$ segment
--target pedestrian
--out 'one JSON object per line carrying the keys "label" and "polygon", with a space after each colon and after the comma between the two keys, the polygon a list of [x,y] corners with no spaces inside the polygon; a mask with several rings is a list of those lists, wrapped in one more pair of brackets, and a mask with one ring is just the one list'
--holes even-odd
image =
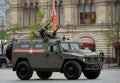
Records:
{"label": "pedestrian", "polygon": [[104,62],[104,52],[101,50],[99,55],[102,62]]}

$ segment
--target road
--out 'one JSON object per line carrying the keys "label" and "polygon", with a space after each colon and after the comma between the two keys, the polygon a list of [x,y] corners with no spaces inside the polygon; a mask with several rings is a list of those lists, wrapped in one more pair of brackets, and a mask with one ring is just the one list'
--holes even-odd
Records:
{"label": "road", "polygon": [[0,83],[60,83],[64,82],[65,83],[74,83],[72,82],[77,83],[120,83],[120,69],[104,69],[102,70],[100,75],[97,79],[91,80],[85,78],[83,74],[81,76],[78,80],[67,80],[64,76],[63,74],[57,73],[53,73],[52,77],[48,80],[42,80],[38,78],[35,72],[34,73],[31,79],[32,80],[22,81],[24,80],[19,80],[17,76],[16,77],[16,73],[11,70],[13,69],[0,69]]}

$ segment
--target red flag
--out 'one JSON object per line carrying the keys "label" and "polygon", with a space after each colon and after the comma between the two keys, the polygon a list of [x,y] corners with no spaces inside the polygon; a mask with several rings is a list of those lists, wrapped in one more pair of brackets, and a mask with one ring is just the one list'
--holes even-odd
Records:
{"label": "red flag", "polygon": [[55,31],[56,29],[56,16],[55,5],[54,0],[52,0],[52,30]]}

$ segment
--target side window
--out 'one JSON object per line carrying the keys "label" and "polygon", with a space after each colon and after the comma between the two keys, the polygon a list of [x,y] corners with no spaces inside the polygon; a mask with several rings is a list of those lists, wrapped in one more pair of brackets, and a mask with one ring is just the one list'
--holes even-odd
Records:
{"label": "side window", "polygon": [[35,44],[34,47],[37,48],[43,48],[43,44]]}
{"label": "side window", "polygon": [[48,51],[53,52],[55,52],[57,50],[57,46],[55,45],[49,45],[48,47]]}
{"label": "side window", "polygon": [[69,50],[70,49],[68,43],[61,43],[61,47],[64,49]]}
{"label": "side window", "polygon": [[24,48],[28,48],[30,46],[27,44],[23,44],[25,43],[21,44],[21,46],[19,47]]}

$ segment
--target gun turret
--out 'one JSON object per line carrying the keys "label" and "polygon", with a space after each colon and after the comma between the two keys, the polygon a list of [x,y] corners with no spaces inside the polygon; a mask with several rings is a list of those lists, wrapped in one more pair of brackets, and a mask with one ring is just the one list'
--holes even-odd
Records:
{"label": "gun turret", "polygon": [[43,38],[45,37],[45,31],[49,30],[48,29],[48,25],[51,23],[48,23],[47,25],[39,30],[40,37]]}
{"label": "gun turret", "polygon": [[[56,30],[51,34],[50,34],[47,32],[48,28],[48,27],[50,23],[47,24],[47,25],[43,27],[39,30],[40,38],[43,38],[47,37],[52,39],[56,38],[56,36],[57,32],[60,27],[59,25]],[[34,32],[32,32],[35,37],[35,38],[39,38]]]}
{"label": "gun turret", "polygon": [[52,33],[52,37],[55,38],[56,38],[56,34],[58,33],[56,33],[60,27],[59,25],[56,30]]}

